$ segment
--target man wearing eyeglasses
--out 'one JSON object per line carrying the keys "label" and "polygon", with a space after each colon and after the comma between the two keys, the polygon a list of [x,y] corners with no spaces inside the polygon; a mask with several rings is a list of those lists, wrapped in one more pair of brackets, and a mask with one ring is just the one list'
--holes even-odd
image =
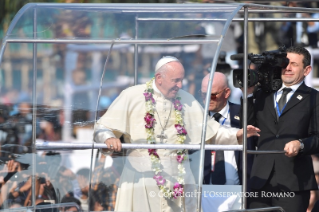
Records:
{"label": "man wearing eyeglasses", "polygon": [[[237,185],[242,184],[242,165],[241,152],[236,151],[219,151],[205,150],[204,173],[204,184],[225,185]],[[240,105],[234,104],[228,101],[231,93],[231,90],[228,85],[227,77],[223,73],[215,72],[213,81],[210,98],[209,109],[209,116],[214,119],[222,125],[230,127],[240,128],[239,111],[240,113]],[[205,104],[206,93],[208,89],[209,77],[211,76],[208,74],[203,78],[201,88],[201,93],[204,104]],[[248,159],[248,167],[251,167],[252,163],[252,157]]]}

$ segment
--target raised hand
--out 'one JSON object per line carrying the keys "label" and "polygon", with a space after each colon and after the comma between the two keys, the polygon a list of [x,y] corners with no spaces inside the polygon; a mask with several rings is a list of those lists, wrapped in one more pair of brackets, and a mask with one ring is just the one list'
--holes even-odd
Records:
{"label": "raised hand", "polygon": [[[251,125],[248,125],[247,128],[247,138],[251,137],[252,136],[261,136],[259,135],[260,129]],[[237,132],[236,136],[237,134],[237,139],[239,144],[242,144],[243,136],[243,129],[241,129]]]}

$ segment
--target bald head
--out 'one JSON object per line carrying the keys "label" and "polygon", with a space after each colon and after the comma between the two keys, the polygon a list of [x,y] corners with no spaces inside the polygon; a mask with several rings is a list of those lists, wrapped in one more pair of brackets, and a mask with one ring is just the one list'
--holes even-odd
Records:
{"label": "bald head", "polygon": [[[212,84],[210,104],[209,105],[209,110],[214,112],[218,112],[223,109],[226,105],[231,92],[228,86],[228,82],[227,78],[224,74],[219,72],[215,72]],[[207,91],[210,78],[210,73],[203,78],[201,88],[202,95],[204,104],[205,104],[205,100],[206,94]]]}
{"label": "bald head", "polygon": [[[228,87],[228,83],[227,78],[224,74],[219,72],[215,72],[213,80],[212,88],[212,92],[213,94],[215,89],[220,90],[225,88]],[[210,74],[207,74],[203,79],[202,81],[201,90],[204,93],[206,93],[208,87]]]}

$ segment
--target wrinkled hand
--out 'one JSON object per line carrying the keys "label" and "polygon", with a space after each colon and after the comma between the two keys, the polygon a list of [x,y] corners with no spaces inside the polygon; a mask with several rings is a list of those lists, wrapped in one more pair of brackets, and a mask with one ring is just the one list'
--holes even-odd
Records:
{"label": "wrinkled hand", "polygon": [[252,136],[260,136],[259,133],[261,130],[258,128],[251,125],[248,125],[247,128],[247,138],[251,137]]}
{"label": "wrinkled hand", "polygon": [[106,140],[105,143],[107,145],[107,149],[102,149],[102,151],[107,151],[112,150],[117,151],[121,151],[122,145],[119,139],[117,138],[110,138]]}
{"label": "wrinkled hand", "polygon": [[[259,135],[260,129],[251,125],[248,125],[247,128],[247,138],[251,137],[252,136],[261,136]],[[242,144],[243,136],[243,128],[239,130],[236,135],[237,135],[237,139],[239,144]]]}
{"label": "wrinkled hand", "polygon": [[285,155],[289,157],[293,157],[297,155],[299,153],[300,147],[300,142],[298,140],[294,140],[287,143],[286,144],[284,148],[285,154]]}

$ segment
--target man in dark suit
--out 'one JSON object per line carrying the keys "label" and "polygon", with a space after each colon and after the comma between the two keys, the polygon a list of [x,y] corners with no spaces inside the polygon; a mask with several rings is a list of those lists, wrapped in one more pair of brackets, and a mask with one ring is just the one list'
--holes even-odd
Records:
{"label": "man in dark suit", "polygon": [[[204,184],[227,185],[237,185],[242,184],[242,156],[241,151],[217,151],[205,150],[204,171]],[[228,85],[227,78],[223,73],[215,72],[211,92],[211,97],[209,107],[209,116],[213,118],[221,124],[221,125],[226,126],[240,128],[240,121],[239,117],[240,111],[240,105],[234,104],[228,101],[229,96],[230,98],[231,91]],[[205,104],[206,93],[208,87],[209,79],[209,74],[203,78],[201,88],[202,97]],[[249,169],[252,165],[252,155],[249,155],[248,164]],[[253,144],[249,141],[249,145]]]}
{"label": "man in dark suit", "polygon": [[[292,212],[297,212],[306,211],[309,203],[310,190],[318,190],[314,174],[312,163],[311,154],[318,153],[319,149],[319,141],[318,137],[319,123],[319,95],[318,91],[305,85],[304,78],[310,73],[311,69],[310,63],[311,57],[308,51],[302,47],[291,47],[287,49],[287,56],[289,63],[287,67],[282,69],[281,76],[283,83],[281,88],[275,92],[265,92],[261,90],[254,93],[255,103],[252,97],[248,97],[248,123],[253,125],[259,127],[261,131],[257,146],[259,150],[284,150],[286,154],[263,154],[255,155],[254,161],[251,173],[250,185],[253,191],[258,192],[258,197],[248,199],[249,208],[260,208],[274,206],[281,206],[285,211]],[[252,93],[253,88],[249,88],[248,93]]]}

